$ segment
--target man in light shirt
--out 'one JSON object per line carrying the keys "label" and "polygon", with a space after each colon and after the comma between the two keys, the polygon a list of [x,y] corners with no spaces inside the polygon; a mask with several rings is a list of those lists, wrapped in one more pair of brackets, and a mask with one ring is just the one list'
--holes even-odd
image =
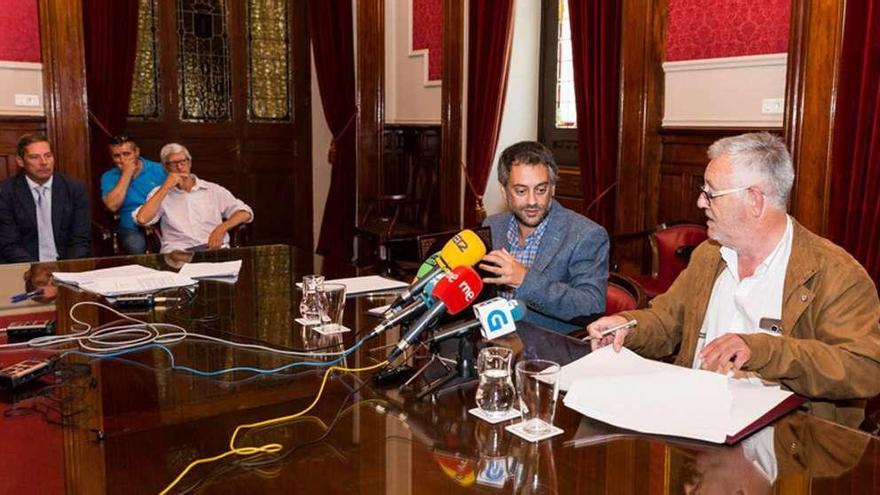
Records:
{"label": "man in light shirt", "polygon": [[175,142],[162,147],[160,158],[168,174],[164,183],[151,191],[143,205],[132,212],[132,216],[138,225],[148,226],[160,222],[162,241],[161,252],[167,252],[196,249],[215,249],[229,246],[229,231],[240,224],[252,222],[253,210],[242,201],[236,198],[224,187],[202,179],[191,173],[192,157],[185,147]]}
{"label": "man in light shirt", "polygon": [[[791,159],[780,138],[763,132],[720,139],[709,148],[710,163],[696,204],[707,214],[709,239],[694,251],[689,265],[667,292],[654,299],[650,308],[602,318],[587,326],[595,348],[613,343],[616,351],[623,345],[649,358],[670,357],[677,348],[676,365],[722,372],[745,372],[778,384],[809,399],[808,407],[812,413],[857,428],[864,417],[865,400],[880,393],[880,308],[876,287],[863,268],[843,249],[805,229],[785,212],[794,178]],[[602,331],[630,320],[637,320],[637,328],[602,336]]]}
{"label": "man in light shirt", "polygon": [[0,183],[0,263],[20,262],[47,261],[88,257],[90,253],[90,214],[85,185],[81,181],[55,172],[55,156],[47,138],[39,134],[25,134],[18,139],[16,162],[21,172]]}

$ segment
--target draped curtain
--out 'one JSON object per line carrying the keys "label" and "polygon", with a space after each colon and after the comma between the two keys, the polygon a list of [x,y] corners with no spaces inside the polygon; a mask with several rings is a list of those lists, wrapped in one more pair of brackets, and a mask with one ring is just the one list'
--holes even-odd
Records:
{"label": "draped curtain", "polygon": [[469,3],[467,104],[466,131],[466,172],[467,184],[464,207],[464,225],[471,226],[479,224],[482,219],[482,193],[486,188],[498,140],[505,97],[513,26],[514,0],[479,1],[473,0]]}
{"label": "draped curtain", "polygon": [[90,130],[90,154],[92,183],[98,185],[100,175],[112,165],[107,148],[109,137],[123,132],[126,126],[137,44],[139,0],[82,0],[83,12],[86,76]]}
{"label": "draped curtain", "polygon": [[331,179],[317,250],[318,254],[349,260],[353,258],[353,244],[356,210],[356,150],[354,52],[352,5],[351,1],[308,0],[308,21],[313,50],[316,73],[325,117],[333,137],[330,153]]}
{"label": "draped curtain", "polygon": [[876,284],[880,285],[880,175],[880,81],[880,0],[848,0],[846,4],[845,25],[837,95],[832,157],[831,186],[831,199],[828,227],[829,238],[850,252],[866,269]]}
{"label": "draped curtain", "polygon": [[621,1],[568,0],[571,31],[577,121],[578,149],[578,159],[585,202],[591,205],[585,213],[610,231],[614,227],[615,186],[617,175],[619,75],[621,19]]}

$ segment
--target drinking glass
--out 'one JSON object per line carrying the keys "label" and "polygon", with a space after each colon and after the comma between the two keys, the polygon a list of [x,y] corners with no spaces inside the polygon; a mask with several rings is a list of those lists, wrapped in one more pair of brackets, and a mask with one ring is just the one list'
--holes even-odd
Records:
{"label": "drinking glass", "polygon": [[321,315],[322,326],[330,328],[335,328],[342,324],[342,320],[345,306],[346,296],[346,287],[344,284],[332,283],[324,283],[321,293],[321,300],[322,304]]}
{"label": "drinking glass", "polygon": [[558,397],[558,382],[560,366],[555,362],[535,359],[537,360],[524,360],[517,363],[516,370],[517,391],[519,396],[519,404],[523,425],[523,431],[533,435],[541,435],[550,431],[555,413],[556,402]]}
{"label": "drinking glass", "polygon": [[516,396],[516,391],[512,382],[511,371],[513,352],[509,349],[502,347],[487,347],[480,351],[477,362],[477,369],[479,376],[479,382],[476,392],[476,404],[488,417],[500,417],[507,413],[512,406]]}
{"label": "drinking glass", "polygon": [[324,312],[323,305],[324,307],[323,294],[324,276],[318,275],[307,275],[303,277],[302,288],[303,293],[299,308],[302,318],[311,322],[320,323]]}

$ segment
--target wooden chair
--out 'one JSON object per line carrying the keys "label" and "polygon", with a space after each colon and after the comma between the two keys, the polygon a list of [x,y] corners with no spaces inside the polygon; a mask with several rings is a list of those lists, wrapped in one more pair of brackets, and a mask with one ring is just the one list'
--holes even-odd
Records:
{"label": "wooden chair", "polygon": [[649,299],[666,291],[678,275],[689,263],[691,253],[698,245],[707,239],[707,228],[703,225],[681,222],[660,223],[654,228],[641,232],[612,235],[612,243],[620,243],[635,239],[648,239],[652,253],[650,274],[638,275],[632,277],[644,290]]}
{"label": "wooden chair", "polygon": [[[392,261],[392,244],[415,239],[419,235],[428,232],[431,207],[438,185],[438,160],[427,158],[417,150],[404,151],[400,159],[388,166],[396,165],[395,169],[383,171],[382,192],[375,197],[368,199],[366,209],[355,230],[356,236],[369,242],[373,247],[372,253],[381,263],[386,264]],[[430,139],[433,134],[423,133],[389,134],[386,139],[403,139],[403,148],[430,148],[423,140]],[[414,159],[417,155],[422,159]]]}

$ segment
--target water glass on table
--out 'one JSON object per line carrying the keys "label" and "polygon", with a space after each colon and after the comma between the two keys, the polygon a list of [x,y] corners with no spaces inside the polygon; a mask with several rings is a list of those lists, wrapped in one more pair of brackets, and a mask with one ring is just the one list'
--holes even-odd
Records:
{"label": "water glass on table", "polygon": [[551,361],[535,359],[537,360],[522,360],[516,364],[516,387],[519,398],[519,404],[523,425],[523,430],[528,434],[538,436],[550,432],[553,422],[558,394],[558,382],[560,370],[559,364]]}
{"label": "water glass on table", "polygon": [[513,405],[516,396],[516,392],[512,381],[511,372],[513,353],[510,349],[502,347],[488,347],[481,350],[478,356],[477,367],[479,382],[476,393],[476,404],[489,418],[498,418],[508,413]]}

